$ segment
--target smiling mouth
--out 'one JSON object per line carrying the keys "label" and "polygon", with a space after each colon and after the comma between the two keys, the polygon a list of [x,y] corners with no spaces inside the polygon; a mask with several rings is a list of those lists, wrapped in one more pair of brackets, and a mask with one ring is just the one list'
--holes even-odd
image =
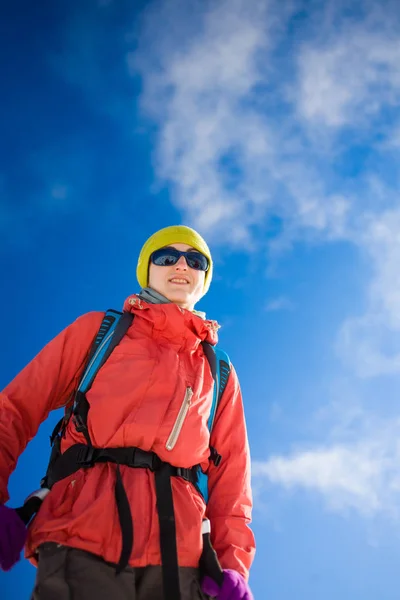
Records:
{"label": "smiling mouth", "polygon": [[181,278],[173,278],[169,280],[169,283],[171,283],[179,285],[186,285],[190,283],[185,279]]}

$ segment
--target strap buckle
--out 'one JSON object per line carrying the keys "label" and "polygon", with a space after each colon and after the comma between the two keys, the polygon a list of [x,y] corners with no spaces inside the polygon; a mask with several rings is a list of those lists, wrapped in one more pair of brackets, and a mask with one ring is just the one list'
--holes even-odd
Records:
{"label": "strap buckle", "polygon": [[79,449],[76,458],[76,462],[79,466],[83,468],[87,468],[91,467],[94,463],[94,449],[92,446],[88,446],[82,445]]}
{"label": "strap buckle", "polygon": [[140,468],[147,468],[152,471],[156,471],[160,469],[162,462],[160,458],[153,452],[145,451],[139,448],[134,448],[133,457],[133,466]]}
{"label": "strap buckle", "polygon": [[72,420],[75,426],[77,432],[81,433],[87,430],[86,424],[84,422],[80,414],[74,414],[72,418]]}
{"label": "strap buckle", "polygon": [[152,465],[151,469],[152,471],[156,471],[160,469],[163,463],[163,462],[157,454],[153,453],[152,460]]}
{"label": "strap buckle", "polygon": [[215,466],[218,467],[220,464],[222,460],[222,457],[217,451],[214,447],[210,447],[210,457]]}
{"label": "strap buckle", "polygon": [[175,475],[184,479],[184,480],[196,485],[198,478],[198,473],[200,469],[200,465],[196,465],[196,466],[190,468],[186,468],[178,467],[175,470]]}

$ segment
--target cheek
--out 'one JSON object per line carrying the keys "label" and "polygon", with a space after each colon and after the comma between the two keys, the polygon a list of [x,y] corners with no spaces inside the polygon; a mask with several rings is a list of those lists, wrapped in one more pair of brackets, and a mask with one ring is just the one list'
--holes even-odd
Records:
{"label": "cheek", "polygon": [[158,269],[161,268],[156,266],[151,263],[149,267],[148,282],[148,286],[151,287],[157,286],[159,283],[160,278]]}
{"label": "cheek", "polygon": [[196,292],[202,292],[204,288],[205,274],[204,272],[200,272],[197,274],[196,287]]}
{"label": "cheek", "polygon": [[151,263],[148,270],[148,280],[147,282],[150,287],[151,287],[151,285],[153,277],[153,266]]}
{"label": "cheek", "polygon": [[153,263],[150,263],[149,268],[149,269],[147,272],[147,283],[150,285],[151,280],[152,281],[154,273],[154,267]]}

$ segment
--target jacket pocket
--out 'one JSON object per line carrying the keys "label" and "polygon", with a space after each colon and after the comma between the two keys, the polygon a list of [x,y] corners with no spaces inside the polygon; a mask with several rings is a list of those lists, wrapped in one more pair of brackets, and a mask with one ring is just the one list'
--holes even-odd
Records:
{"label": "jacket pocket", "polygon": [[185,395],[177,417],[173,427],[166,443],[166,449],[170,451],[174,448],[176,444],[183,426],[184,422],[190,407],[191,401],[193,394],[192,388],[189,385],[186,389]]}

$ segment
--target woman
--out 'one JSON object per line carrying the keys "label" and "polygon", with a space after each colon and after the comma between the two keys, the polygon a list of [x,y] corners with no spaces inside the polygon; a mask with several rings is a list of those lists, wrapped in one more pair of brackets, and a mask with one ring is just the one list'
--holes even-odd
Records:
{"label": "woman", "polygon": [[[192,229],[184,226],[171,226],[158,231],[146,241],[138,258],[137,275],[142,291],[125,300],[124,311],[134,316],[132,324],[100,370],[87,394],[87,431],[74,419],[68,419],[61,441],[61,453],[89,442],[99,453],[104,449],[139,448],[144,456],[156,455],[159,464],[178,473],[192,473],[198,464],[208,475],[208,504],[189,477],[174,476],[167,480],[172,490],[173,518],[161,514],[166,492],[157,488],[157,471],[118,460],[97,461],[57,480],[30,526],[24,553],[39,568],[33,596],[35,600],[97,598],[150,600],[157,599],[177,600],[168,590],[170,552],[162,552],[159,535],[173,523],[177,561],[179,566],[178,593],[183,600],[192,600],[211,595],[222,600],[247,600],[253,598],[246,582],[254,554],[254,537],[248,526],[251,516],[250,462],[241,394],[237,377],[232,366],[218,409],[210,437],[207,421],[212,401],[213,377],[203,344],[216,345],[218,325],[193,308],[210,287],[213,266],[210,251],[204,239]],[[0,564],[5,571],[15,563],[26,537],[24,525],[16,512],[3,504],[8,500],[7,480],[19,456],[51,409],[70,405],[104,314],[93,312],[81,316],[49,343],[1,393],[0,452]],[[211,524],[211,538],[223,572],[222,584],[199,572],[202,549],[202,524],[206,515]],[[132,546],[124,544],[129,535],[129,522],[123,533],[122,498],[126,498],[134,533]],[[214,448],[221,461],[210,461],[210,447]],[[121,564],[121,556],[128,547],[127,566]],[[115,577],[115,565],[122,567]]]}

